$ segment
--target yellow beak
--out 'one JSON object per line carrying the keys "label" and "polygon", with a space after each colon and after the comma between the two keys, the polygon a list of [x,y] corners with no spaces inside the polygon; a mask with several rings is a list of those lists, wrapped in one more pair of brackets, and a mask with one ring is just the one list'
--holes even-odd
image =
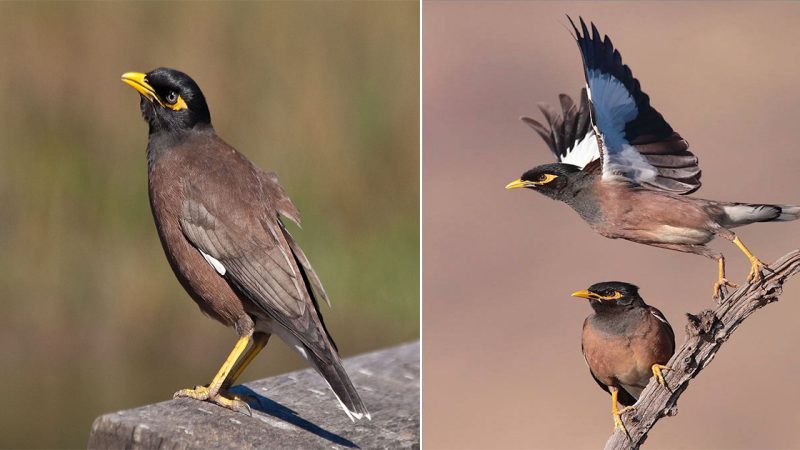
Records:
{"label": "yellow beak", "polygon": [[529,182],[524,181],[520,179],[517,179],[506,185],[505,188],[506,189],[510,190],[511,189],[521,188],[525,187],[529,185]]}
{"label": "yellow beak", "polygon": [[577,297],[588,299],[593,299],[598,297],[596,294],[592,293],[587,290],[583,290],[579,291],[574,291],[570,296]]}
{"label": "yellow beak", "polygon": [[159,105],[164,106],[153,88],[146,80],[146,76],[144,73],[128,72],[121,76],[121,81],[130,86],[151,102],[157,102]]}

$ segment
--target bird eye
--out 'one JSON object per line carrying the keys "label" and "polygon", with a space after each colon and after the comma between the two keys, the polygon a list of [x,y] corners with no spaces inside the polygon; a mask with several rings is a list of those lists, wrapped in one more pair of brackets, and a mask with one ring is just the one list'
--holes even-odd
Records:
{"label": "bird eye", "polygon": [[557,178],[557,175],[549,174],[550,173],[545,173],[538,176],[536,182],[537,183],[541,184],[545,184],[550,182]]}
{"label": "bird eye", "polygon": [[174,91],[170,91],[165,98],[165,101],[170,104],[173,104],[177,102],[178,98],[178,94]]}

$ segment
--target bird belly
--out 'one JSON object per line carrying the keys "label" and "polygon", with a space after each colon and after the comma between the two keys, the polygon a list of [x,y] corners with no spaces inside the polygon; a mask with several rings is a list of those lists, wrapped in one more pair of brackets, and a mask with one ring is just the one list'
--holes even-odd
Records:
{"label": "bird belly", "polygon": [[652,236],[655,242],[664,243],[698,245],[705,244],[713,239],[713,233],[706,229],[702,229],[686,227],[681,227],[669,225],[660,225],[652,231],[648,233]]}

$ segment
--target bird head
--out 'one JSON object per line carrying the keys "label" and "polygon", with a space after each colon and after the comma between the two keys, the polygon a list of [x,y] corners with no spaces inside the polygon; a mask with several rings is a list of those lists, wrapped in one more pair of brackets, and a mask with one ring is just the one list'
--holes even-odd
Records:
{"label": "bird head", "polygon": [[526,188],[535,190],[547,196],[557,200],[564,200],[570,186],[573,175],[581,173],[581,168],[574,165],[562,163],[554,163],[535,167],[527,171],[518,179],[506,185],[506,189]]}
{"label": "bird head", "polygon": [[191,129],[197,126],[210,126],[210,115],[204,95],[196,83],[185,73],[169,68],[158,68],[146,73],[129,72],[122,75],[122,81],[135,89],[141,96],[140,103],[142,114],[149,125],[151,134],[161,131],[172,132],[178,132]]}
{"label": "bird head", "polygon": [[641,306],[645,304],[638,292],[639,288],[636,286],[628,283],[616,281],[609,281],[594,284],[585,290],[573,292],[571,296],[588,299],[592,308],[596,311],[609,311],[625,309],[632,306]]}

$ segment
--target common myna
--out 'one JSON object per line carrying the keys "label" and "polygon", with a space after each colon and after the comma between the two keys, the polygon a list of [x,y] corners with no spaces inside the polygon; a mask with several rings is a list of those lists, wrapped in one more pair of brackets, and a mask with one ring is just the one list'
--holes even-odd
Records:
{"label": "common myna", "polygon": [[528,188],[570,205],[597,232],[606,237],[624,239],[653,246],[701,255],[718,261],[719,274],[712,294],[717,299],[723,286],[737,287],[725,278],[724,254],[704,246],[717,235],[730,240],[746,255],[751,265],[748,281],[759,279],[763,265],[730,229],[756,222],[788,221],[800,218],[800,207],[788,205],[754,204],[712,201],[685,196],[701,187],[698,159],[688,149],[689,145],[650,104],[650,100],[606,35],[603,40],[593,23],[591,35],[582,19],[580,31],[570,19],[583,60],[586,87],[577,106],[567,95],[560,95],[561,113],[547,105],[539,104],[549,127],[529,118],[522,119],[542,137],[555,155],[558,162],[535,167],[507,185],[507,189]]}
{"label": "common myna", "polygon": [[272,334],[276,334],[310,363],[328,383],[351,420],[371,417],[342,365],[336,346],[323,321],[319,306],[320,300],[330,304],[319,278],[301,249],[284,226],[281,216],[299,224],[299,213],[272,172],[263,172],[215,133],[204,96],[197,84],[187,74],[168,68],[159,68],[147,73],[124,73],[121,80],[139,92],[142,115],[149,126],[147,151],[149,199],[157,230],[168,261],[179,281],[204,313],[235,330],[240,339],[209,385],[178,391],[175,396],[210,401],[232,410],[249,411],[247,404],[227,391],[258,353],[264,348]]}
{"label": "common myna", "polygon": [[[614,429],[620,428],[627,433],[620,415],[632,408],[653,375],[661,385],[666,385],[661,371],[670,369],[664,365],[673,355],[675,348],[674,332],[663,314],[657,309],[646,304],[638,293],[638,287],[628,283],[611,281],[594,284],[586,290],[573,292],[572,296],[588,299],[595,312],[584,320],[582,336],[582,351],[592,376],[600,387],[611,394]],[[619,411],[617,403],[627,407]]]}

